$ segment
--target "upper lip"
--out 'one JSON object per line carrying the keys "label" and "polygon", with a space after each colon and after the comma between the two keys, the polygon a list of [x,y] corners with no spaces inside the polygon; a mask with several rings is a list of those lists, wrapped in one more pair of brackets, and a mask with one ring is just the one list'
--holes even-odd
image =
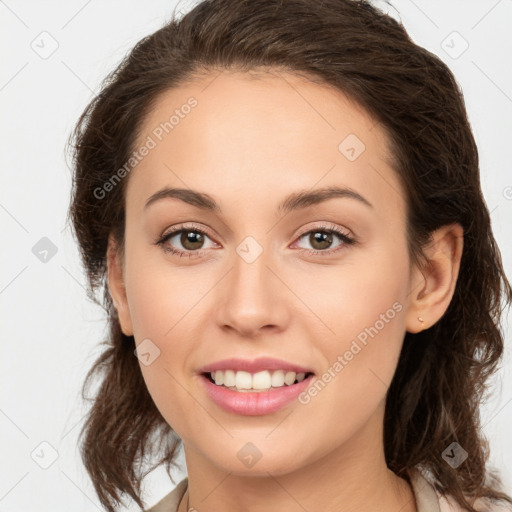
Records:
{"label": "upper lip", "polygon": [[251,360],[236,358],[231,358],[218,361],[207,365],[199,369],[199,373],[207,373],[219,370],[224,370],[245,371],[251,373],[255,373],[266,370],[281,370],[292,371],[298,373],[313,373],[313,370],[306,367],[283,360],[270,357],[261,357],[256,359]]}

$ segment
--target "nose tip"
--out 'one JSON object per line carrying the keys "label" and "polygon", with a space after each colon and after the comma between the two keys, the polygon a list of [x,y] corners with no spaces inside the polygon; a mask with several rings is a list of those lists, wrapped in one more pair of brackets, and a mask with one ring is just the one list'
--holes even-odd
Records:
{"label": "nose tip", "polygon": [[277,287],[282,286],[267,266],[264,258],[262,255],[251,263],[247,263],[243,258],[239,258],[230,276],[227,276],[223,299],[218,307],[219,323],[224,329],[236,331],[241,337],[254,337],[260,332],[280,331],[288,319],[284,305],[280,300],[281,295]]}

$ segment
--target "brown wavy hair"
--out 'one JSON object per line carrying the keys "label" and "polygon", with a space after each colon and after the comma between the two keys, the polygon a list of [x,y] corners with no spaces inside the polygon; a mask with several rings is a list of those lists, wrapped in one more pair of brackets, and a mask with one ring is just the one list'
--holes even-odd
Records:
{"label": "brown wavy hair", "polygon": [[[489,212],[481,192],[477,148],[469,124],[461,90],[447,66],[433,54],[412,42],[402,25],[364,0],[205,0],[181,18],[174,15],[161,29],[141,40],[103,83],[101,90],[83,112],[69,140],[73,162],[73,188],[69,214],[89,281],[88,296],[106,310],[109,324],[104,350],[87,374],[81,396],[92,403],[79,437],[81,456],[103,506],[110,512],[128,495],[142,508],[141,483],[148,472],[165,462],[168,474],[181,440],[159,413],[148,392],[134,350],[134,338],[123,334],[108,290],[106,256],[108,236],[112,232],[123,249],[126,178],[99,200],[97,191],[129,160],[143,119],[162,93],[197,77],[232,69],[247,72],[267,69],[290,72],[335,87],[364,108],[389,136],[396,171],[406,192],[408,245],[412,263],[422,263],[422,248],[433,230],[456,221],[464,228],[464,246],[456,291],[446,312],[436,324],[417,334],[406,333],[400,359],[387,396],[384,430],[385,454],[388,467],[409,482],[408,470],[418,466],[443,495],[452,495],[464,510],[474,511],[473,500],[480,497],[511,503],[495,470],[485,470],[490,448],[481,428],[479,405],[488,396],[487,378],[496,370],[504,348],[500,320],[504,307],[512,302],[512,289],[504,273],[500,253],[492,233]],[[470,454],[455,471],[441,456],[450,443],[457,442]],[[87,394],[96,375],[100,384],[92,399]],[[144,464],[155,463],[144,473]]]}

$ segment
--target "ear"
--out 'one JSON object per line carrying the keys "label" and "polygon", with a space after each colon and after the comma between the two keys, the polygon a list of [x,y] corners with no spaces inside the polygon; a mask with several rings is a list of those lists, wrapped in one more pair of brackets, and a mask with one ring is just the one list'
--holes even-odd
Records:
{"label": "ear", "polygon": [[122,258],[117,244],[112,234],[109,235],[107,254],[108,282],[110,294],[117,312],[122,332],[127,336],[133,336],[133,329],[126,295],[126,291],[124,281],[124,272]]}
{"label": "ear", "polygon": [[459,271],[463,248],[463,229],[457,222],[440,228],[432,233],[431,240],[424,252],[428,262],[421,269],[415,266],[411,275],[409,295],[409,301],[406,320],[406,328],[408,332],[415,333],[428,328],[437,322],[447,310],[453,296]]}

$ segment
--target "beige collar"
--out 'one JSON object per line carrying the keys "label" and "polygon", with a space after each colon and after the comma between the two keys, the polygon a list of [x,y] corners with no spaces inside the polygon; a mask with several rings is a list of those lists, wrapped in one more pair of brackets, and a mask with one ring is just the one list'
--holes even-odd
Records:
{"label": "beige collar", "polygon": [[409,475],[411,483],[412,490],[416,500],[416,504],[417,512],[440,512],[440,509],[438,496],[434,488],[425,478],[418,469],[415,468],[409,471]]}

